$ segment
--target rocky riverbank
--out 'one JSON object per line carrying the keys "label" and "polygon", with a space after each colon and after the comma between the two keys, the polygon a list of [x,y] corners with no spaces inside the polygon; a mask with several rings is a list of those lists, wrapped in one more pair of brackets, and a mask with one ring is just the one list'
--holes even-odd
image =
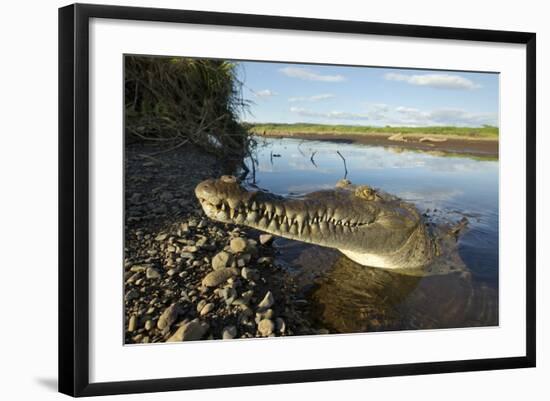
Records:
{"label": "rocky riverbank", "polygon": [[290,276],[275,261],[276,250],[272,246],[272,236],[213,222],[205,217],[194,195],[194,188],[202,180],[229,172],[216,159],[191,147],[163,153],[164,149],[155,144],[127,146],[125,164],[125,219],[124,304],[126,343],[143,343],[208,339],[229,339],[323,333],[327,330],[312,327],[308,303],[298,291]]}

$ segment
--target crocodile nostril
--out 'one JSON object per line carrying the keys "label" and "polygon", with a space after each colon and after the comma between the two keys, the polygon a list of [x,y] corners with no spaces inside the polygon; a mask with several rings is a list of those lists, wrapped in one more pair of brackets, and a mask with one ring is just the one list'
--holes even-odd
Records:
{"label": "crocodile nostril", "polygon": [[221,181],[227,183],[236,183],[236,177],[231,175],[225,175],[220,177]]}

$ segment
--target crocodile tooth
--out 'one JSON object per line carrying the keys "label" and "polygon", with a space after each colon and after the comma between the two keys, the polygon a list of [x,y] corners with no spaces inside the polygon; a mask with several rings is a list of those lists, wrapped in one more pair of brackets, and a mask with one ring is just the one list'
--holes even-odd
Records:
{"label": "crocodile tooth", "polygon": [[301,234],[303,230],[304,226],[304,220],[305,220],[303,215],[299,214],[298,214],[295,221],[296,221],[298,227],[298,231],[300,235]]}
{"label": "crocodile tooth", "polygon": [[283,222],[280,226],[280,230],[284,232],[289,232],[289,227],[287,223],[285,222]]}
{"label": "crocodile tooth", "polygon": [[294,224],[290,226],[289,233],[295,235],[299,234],[298,233],[298,230],[297,225],[294,225]]}
{"label": "crocodile tooth", "polygon": [[311,228],[311,232],[312,234],[316,234],[319,233],[320,229],[319,231],[319,226],[315,225],[312,225]]}
{"label": "crocodile tooth", "polygon": [[251,207],[251,209],[255,211],[256,209],[257,211],[258,207],[256,201],[253,201]]}
{"label": "crocodile tooth", "polygon": [[279,229],[279,225],[277,224],[276,219],[272,219],[270,223],[267,228],[270,230],[275,231],[277,231]]}
{"label": "crocodile tooth", "polygon": [[264,227],[264,229],[267,225],[268,224],[268,220],[264,217],[263,217],[259,220],[258,224],[260,227]]}
{"label": "crocodile tooth", "polygon": [[258,214],[254,211],[247,213],[247,221],[253,222],[257,222],[256,221],[258,217]]}

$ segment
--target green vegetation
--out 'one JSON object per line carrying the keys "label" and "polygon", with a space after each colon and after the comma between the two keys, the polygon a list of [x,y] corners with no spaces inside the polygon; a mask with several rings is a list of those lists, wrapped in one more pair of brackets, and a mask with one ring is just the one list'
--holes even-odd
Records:
{"label": "green vegetation", "polygon": [[239,158],[247,154],[252,141],[251,136],[246,128],[238,122],[238,115],[247,105],[241,95],[241,84],[236,77],[235,64],[218,60],[165,57],[125,56],[125,133],[127,142],[146,141],[162,141],[168,144],[170,149],[180,147],[188,143],[193,144],[208,152],[214,153],[224,158]]}
{"label": "green vegetation", "polygon": [[279,124],[268,123],[264,124],[250,124],[249,129],[256,134],[289,136],[301,134],[322,134],[343,135],[347,134],[356,135],[383,134],[391,135],[396,134],[438,135],[449,136],[454,136],[474,138],[489,138],[498,139],[499,131],[498,127],[491,126],[473,127],[440,126],[420,127],[398,127],[388,126],[382,127],[366,126],[344,125],[325,125],[301,123],[291,124]]}

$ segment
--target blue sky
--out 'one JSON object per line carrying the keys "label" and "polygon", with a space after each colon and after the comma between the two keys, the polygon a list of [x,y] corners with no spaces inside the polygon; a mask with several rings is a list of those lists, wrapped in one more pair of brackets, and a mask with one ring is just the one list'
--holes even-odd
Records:
{"label": "blue sky", "polygon": [[477,127],[486,124],[498,126],[498,101],[499,97],[498,74],[427,70],[362,67],[351,67],[260,62],[239,62],[239,78],[244,82],[243,96],[252,102],[249,113],[241,117],[245,121],[253,122],[343,124],[382,126],[420,126],[445,125]]}

